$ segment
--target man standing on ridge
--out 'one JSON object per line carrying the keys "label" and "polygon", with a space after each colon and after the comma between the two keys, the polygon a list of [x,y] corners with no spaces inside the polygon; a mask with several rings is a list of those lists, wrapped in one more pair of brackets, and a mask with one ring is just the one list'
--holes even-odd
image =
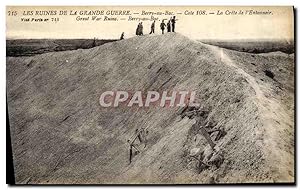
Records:
{"label": "man standing on ridge", "polygon": [[171,20],[172,18],[168,21],[167,26],[167,32],[171,32]]}
{"label": "man standing on ridge", "polygon": [[174,15],[172,19],[171,18],[172,28],[172,32],[175,32],[175,27],[176,19]]}
{"label": "man standing on ridge", "polygon": [[141,36],[139,35],[143,35],[143,27],[142,22],[140,22],[137,27],[136,31],[136,35]]}
{"label": "man standing on ridge", "polygon": [[151,30],[150,34],[154,33],[152,34],[154,34],[155,26],[155,21],[153,21],[153,23],[151,25]]}
{"label": "man standing on ridge", "polygon": [[164,34],[164,30],[166,26],[166,23],[165,25],[164,20],[162,20],[162,23],[160,25],[161,31],[162,29],[162,34]]}
{"label": "man standing on ridge", "polygon": [[143,35],[143,23],[141,21],[140,26],[140,35]]}
{"label": "man standing on ridge", "polygon": [[124,38],[124,32],[122,32],[120,39],[121,40],[125,39]]}
{"label": "man standing on ridge", "polygon": [[140,25],[140,23],[139,23],[136,29],[136,35],[139,35]]}

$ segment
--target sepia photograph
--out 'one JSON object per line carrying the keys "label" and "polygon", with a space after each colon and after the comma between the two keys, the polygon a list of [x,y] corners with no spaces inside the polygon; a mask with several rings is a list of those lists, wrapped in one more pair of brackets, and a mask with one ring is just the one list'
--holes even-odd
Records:
{"label": "sepia photograph", "polygon": [[296,91],[295,52],[295,10],[293,6],[6,6],[6,77],[7,145],[11,150],[11,177],[16,185],[82,184],[103,185],[121,185],[232,184],[295,184],[295,126],[295,95]]}

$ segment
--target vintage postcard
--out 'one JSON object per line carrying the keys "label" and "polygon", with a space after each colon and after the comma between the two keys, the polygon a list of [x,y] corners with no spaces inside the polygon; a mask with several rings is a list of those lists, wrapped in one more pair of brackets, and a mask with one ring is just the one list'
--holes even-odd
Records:
{"label": "vintage postcard", "polygon": [[295,69],[294,34],[294,8],[290,6],[159,6],[6,6],[6,83],[8,122],[7,132],[10,138],[13,177],[16,184],[205,184],[295,183]]}

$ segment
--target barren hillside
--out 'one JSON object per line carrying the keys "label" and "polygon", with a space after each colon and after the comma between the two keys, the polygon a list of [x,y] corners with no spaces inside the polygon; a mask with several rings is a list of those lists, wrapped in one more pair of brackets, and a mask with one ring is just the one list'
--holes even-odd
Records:
{"label": "barren hillside", "polygon": [[[228,50],[194,41],[179,34],[166,34],[164,35],[142,36],[114,42],[90,49],[47,53],[30,57],[7,57],[7,94],[16,182],[21,183],[230,183],[253,182],[294,182],[294,56],[283,53],[252,54]],[[98,103],[100,94],[107,90],[157,90],[195,90],[203,115],[203,124],[208,124],[213,128],[222,128],[227,133],[216,141],[216,150],[212,153],[204,137],[198,134],[195,119],[183,116],[180,108],[163,108],[155,107],[138,109],[121,106],[117,108],[103,108]],[[129,146],[127,141],[140,127],[148,127],[148,144],[141,152],[133,157],[133,162],[129,164]],[[219,163],[203,169],[200,173],[196,168],[196,162],[188,156],[196,148],[200,149],[206,158],[223,157]]]}

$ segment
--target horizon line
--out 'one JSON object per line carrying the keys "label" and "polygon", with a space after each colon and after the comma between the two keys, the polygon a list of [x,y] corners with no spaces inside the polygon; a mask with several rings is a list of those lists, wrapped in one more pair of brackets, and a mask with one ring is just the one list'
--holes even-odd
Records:
{"label": "horizon line", "polygon": [[[194,40],[201,40],[206,41],[211,40],[226,41],[230,41],[234,40],[239,41],[295,41],[295,38],[289,38],[291,39],[283,38],[234,38],[230,39],[218,38],[193,38],[187,37]],[[48,37],[42,38],[31,38],[23,37],[25,38],[13,37],[6,37],[6,40],[94,40],[92,39],[101,40],[121,40],[118,38],[101,38],[93,37],[89,38],[85,37],[71,38],[46,38]],[[134,35],[133,37],[126,38],[124,39],[129,39],[135,37]],[[146,36],[148,35],[143,35]]]}

